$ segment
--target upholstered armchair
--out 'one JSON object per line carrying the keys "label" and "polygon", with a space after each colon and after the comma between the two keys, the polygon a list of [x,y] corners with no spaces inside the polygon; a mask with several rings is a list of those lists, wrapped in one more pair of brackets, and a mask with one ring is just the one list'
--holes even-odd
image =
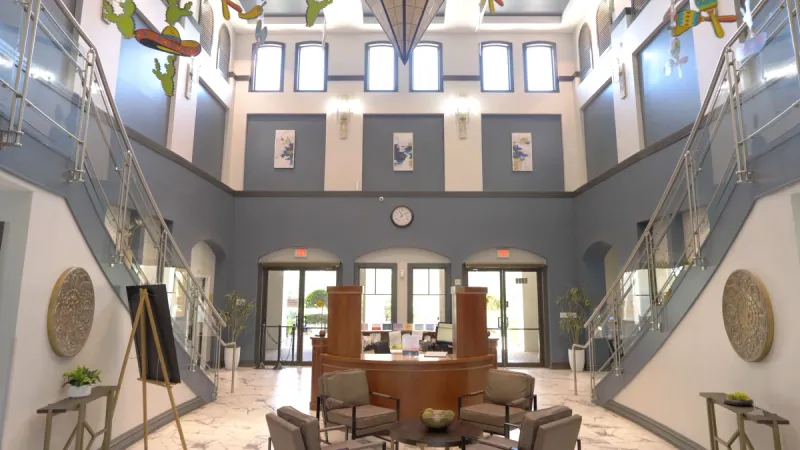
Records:
{"label": "upholstered armchair", "polygon": [[577,442],[577,449],[581,450],[581,442],[578,437],[582,420],[581,416],[572,414],[571,409],[563,406],[556,406],[542,410],[525,413],[521,426],[506,423],[506,428],[520,428],[519,442],[504,437],[494,436],[481,439],[477,443],[466,447],[470,450],[510,450],[514,449],[523,450],[574,450]]}
{"label": "upholstered armchair", "polygon": [[304,414],[291,407],[283,407],[278,409],[277,414],[271,413],[266,415],[270,436],[268,442],[268,450],[272,450],[273,441],[277,450],[382,450],[386,450],[386,443],[376,438],[365,438],[322,446],[320,433],[335,430],[345,430],[343,425],[320,429],[318,420],[312,416]]}
{"label": "upholstered armchair", "polygon": [[[535,379],[531,376],[524,373],[493,369],[488,372],[484,390],[462,395],[458,399],[459,420],[472,423],[480,427],[486,432],[500,434],[508,438],[508,431],[505,424],[521,424],[525,412],[537,409],[537,398],[534,392]],[[484,403],[462,407],[463,398],[480,395],[484,395]]]}
{"label": "upholstered armchair", "polygon": [[[317,419],[322,411],[325,427],[330,423],[346,426],[345,437],[350,430],[353,440],[357,437],[375,433],[386,430],[399,419],[400,399],[388,395],[369,391],[366,374],[362,369],[351,370],[332,372],[321,375],[319,379],[319,390],[320,394],[317,400]],[[394,400],[395,408],[391,409],[369,404],[372,396]]]}

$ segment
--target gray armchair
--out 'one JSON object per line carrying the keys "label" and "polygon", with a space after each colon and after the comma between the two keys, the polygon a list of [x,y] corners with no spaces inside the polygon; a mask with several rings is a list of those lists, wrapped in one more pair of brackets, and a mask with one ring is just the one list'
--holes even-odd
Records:
{"label": "gray armchair", "polygon": [[[510,450],[514,449],[523,450],[574,450],[576,445],[581,450],[581,442],[578,437],[582,420],[581,416],[572,414],[571,409],[563,406],[556,406],[538,411],[525,413],[520,430],[519,441],[514,441],[507,438],[492,436],[479,440],[477,444],[470,445],[466,449],[473,450]],[[518,426],[511,424],[507,424],[506,428]]]}
{"label": "gray armchair", "polygon": [[283,407],[278,409],[277,414],[272,413],[265,415],[270,435],[268,441],[268,450],[272,450],[273,442],[276,450],[386,450],[386,442],[374,438],[365,438],[322,446],[320,433],[335,430],[344,430],[345,426],[336,426],[328,428],[320,429],[318,420],[312,416],[304,414],[291,407]]}
{"label": "gray armchair", "polygon": [[[396,423],[399,417],[400,399],[388,395],[369,391],[366,373],[361,369],[325,373],[319,377],[319,390],[320,394],[317,400],[317,419],[322,412],[325,427],[330,423],[345,426],[345,437],[349,430],[354,438],[387,430],[392,424]],[[371,396],[379,397],[394,400],[396,408],[390,409],[369,404]]]}
{"label": "gray armchair", "polygon": [[[486,432],[500,434],[508,438],[508,431],[505,424],[509,423],[521,425],[525,412],[537,409],[537,397],[534,393],[535,379],[531,376],[524,373],[493,369],[488,372],[484,390],[462,395],[458,399],[459,420],[472,423],[480,427]],[[481,394],[484,396],[484,403],[462,407],[462,402],[464,398]]]}

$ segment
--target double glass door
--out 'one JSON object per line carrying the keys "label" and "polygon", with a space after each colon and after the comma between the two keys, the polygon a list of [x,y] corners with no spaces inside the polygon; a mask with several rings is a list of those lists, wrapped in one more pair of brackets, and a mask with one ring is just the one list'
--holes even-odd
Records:
{"label": "double glass door", "polygon": [[534,366],[543,364],[542,333],[541,274],[540,270],[503,269],[474,269],[467,272],[467,285],[471,287],[487,287],[487,328],[490,333],[490,338],[498,339],[498,366]]}
{"label": "double glass door", "polygon": [[327,287],[337,285],[338,273],[336,269],[313,270],[309,269],[268,269],[266,278],[265,319],[262,323],[263,349],[263,362],[301,363],[310,364],[312,351],[311,337],[318,335],[320,330],[327,329],[328,321]]}

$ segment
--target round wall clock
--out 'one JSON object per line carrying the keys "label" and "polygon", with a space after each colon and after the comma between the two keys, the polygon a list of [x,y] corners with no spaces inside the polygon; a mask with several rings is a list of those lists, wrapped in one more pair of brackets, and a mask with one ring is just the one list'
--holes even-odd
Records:
{"label": "round wall clock", "polygon": [[413,212],[409,207],[405,206],[396,206],[392,212],[391,216],[391,220],[394,225],[398,227],[403,228],[408,227],[412,222],[414,217]]}

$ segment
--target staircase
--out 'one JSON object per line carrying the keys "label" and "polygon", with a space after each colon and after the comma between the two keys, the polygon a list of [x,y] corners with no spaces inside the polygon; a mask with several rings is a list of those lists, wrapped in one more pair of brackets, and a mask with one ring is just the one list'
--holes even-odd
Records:
{"label": "staircase", "polygon": [[[800,112],[800,71],[798,5],[797,0],[764,0],[753,9],[753,34],[764,33],[767,45],[751,55],[736,55],[742,39],[750,36],[746,23],[731,35],[719,58],[711,85],[667,187],[627,261],[601,301],[585,324],[589,348],[588,363],[594,402],[609,403],[648,362],[677,326],[721,262],[758,197],[799,178]],[[606,338],[610,351],[599,348]]]}
{"label": "staircase", "polygon": [[204,288],[192,274],[149,188],[117,109],[95,46],[61,0],[52,0],[56,7],[48,7],[40,0],[23,2],[6,2],[0,9],[0,166],[16,175],[65,198],[91,250],[110,283],[116,288],[123,305],[128,308],[125,286],[157,283],[167,285],[174,334],[178,349],[182,380],[204,401],[216,399],[222,347],[221,331],[225,325]]}

